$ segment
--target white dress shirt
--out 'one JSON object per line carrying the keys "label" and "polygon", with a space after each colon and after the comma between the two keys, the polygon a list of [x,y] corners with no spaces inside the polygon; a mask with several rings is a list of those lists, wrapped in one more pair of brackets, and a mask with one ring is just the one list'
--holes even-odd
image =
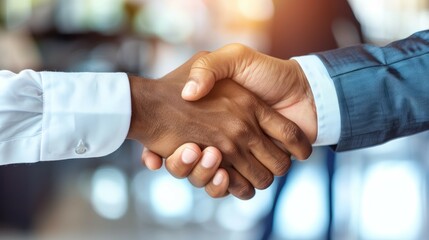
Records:
{"label": "white dress shirt", "polygon": [[123,73],[71,73],[49,72],[35,72],[28,69],[17,74],[7,71],[0,71],[0,164],[24,163],[75,158],[84,158],[104,156],[119,148],[124,141],[128,133],[131,116],[131,101],[128,76]]}

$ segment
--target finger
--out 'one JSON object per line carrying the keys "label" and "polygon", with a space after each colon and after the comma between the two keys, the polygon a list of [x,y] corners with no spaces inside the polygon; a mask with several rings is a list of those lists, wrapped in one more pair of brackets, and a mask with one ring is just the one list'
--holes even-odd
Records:
{"label": "finger", "polygon": [[290,155],[288,151],[284,151],[280,148],[272,141],[263,135],[254,140],[249,142],[249,148],[254,157],[258,160],[276,176],[280,176],[286,174],[290,167],[291,163]]}
{"label": "finger", "polygon": [[268,135],[273,138],[281,142],[288,151],[298,159],[307,159],[310,155],[312,151],[312,147],[308,139],[302,130],[293,122],[287,119],[279,113],[268,106],[264,105],[255,111],[260,126],[264,131]]}
{"label": "finger", "polygon": [[[235,161],[231,161],[235,170],[239,172],[241,176],[245,178],[251,183],[254,188],[259,189],[264,189],[270,186],[274,179],[273,173],[262,164],[261,160],[257,159],[249,152],[242,157],[241,156],[242,160],[238,155],[233,158],[237,159]],[[232,179],[231,177],[230,175],[230,179]]]}
{"label": "finger", "polygon": [[220,152],[217,148],[211,147],[207,147],[203,152],[200,160],[195,166],[189,175],[188,178],[191,183],[192,184],[197,187],[202,187],[208,184],[210,180],[214,177],[217,170],[222,160],[222,156]]}
{"label": "finger", "polygon": [[141,158],[142,163],[150,170],[155,171],[153,170],[157,170],[161,168],[163,163],[161,157],[155,153],[144,147]]}
{"label": "finger", "polygon": [[255,190],[251,183],[245,178],[236,170],[232,168],[225,168],[228,174],[229,178],[229,184],[228,191],[234,196],[240,199],[245,200],[251,199],[255,194]]}
{"label": "finger", "polygon": [[201,156],[201,151],[198,145],[191,143],[186,143],[181,146],[170,156],[166,160],[165,164],[166,168],[174,177],[179,178],[183,178],[187,177],[197,163]]}
{"label": "finger", "polygon": [[242,72],[250,62],[245,59],[251,59],[251,57],[254,52],[253,50],[240,44],[229,44],[213,52],[198,58],[192,65],[191,70],[189,75],[189,79],[182,92],[182,98],[189,101],[195,101],[207,95],[214,86],[215,82],[227,78],[232,78],[237,81],[234,77]]}
{"label": "finger", "polygon": [[219,168],[216,172],[216,173],[212,180],[205,186],[205,190],[208,194],[209,195],[214,198],[221,198],[226,196],[229,195],[228,189],[229,183],[229,177],[227,172],[225,169]]}

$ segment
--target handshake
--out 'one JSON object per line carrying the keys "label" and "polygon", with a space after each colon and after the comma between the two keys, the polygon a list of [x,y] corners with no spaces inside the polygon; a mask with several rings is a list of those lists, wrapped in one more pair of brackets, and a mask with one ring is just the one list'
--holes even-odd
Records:
{"label": "handshake", "polygon": [[189,61],[157,81],[131,76],[130,80],[132,104],[132,115],[128,138],[137,140],[145,146],[141,159],[149,169],[156,170],[162,166],[162,158],[166,158],[165,163],[167,169],[174,177],[187,178],[195,187],[204,187],[211,197],[221,197],[231,194],[242,199],[252,199],[256,189],[264,189],[272,184],[274,177],[285,174],[291,165],[291,157],[302,160],[308,158],[312,150],[311,143],[315,142],[317,135],[317,117],[312,92],[300,65],[294,60],[282,60],[268,56],[238,44],[232,44],[210,53],[204,52],[196,54]]}
{"label": "handshake", "polygon": [[397,138],[429,130],[429,29],[382,47],[361,45],[298,57],[291,60],[282,60],[265,55],[239,44],[232,44],[210,53],[205,52],[197,54],[184,64],[158,81],[116,73],[67,73],[24,71],[17,74],[4,70],[0,71],[1,92],[0,101],[0,165],[6,164],[104,156],[121,145],[125,137],[140,141],[145,147],[141,158],[149,169],[156,170],[162,166],[164,157],[167,170],[176,177],[187,178],[197,187],[204,187],[211,197],[220,197],[230,194],[242,199],[250,199],[254,194],[254,189],[266,189],[273,181],[274,176],[285,174],[290,166],[292,155],[297,159],[308,159],[313,145],[334,145],[337,152],[373,146]]}

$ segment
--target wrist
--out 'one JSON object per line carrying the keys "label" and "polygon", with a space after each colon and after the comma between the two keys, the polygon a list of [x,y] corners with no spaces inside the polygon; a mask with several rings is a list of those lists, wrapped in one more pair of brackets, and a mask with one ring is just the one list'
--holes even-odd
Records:
{"label": "wrist", "polygon": [[301,96],[300,99],[300,103],[303,107],[304,111],[303,110],[304,119],[302,119],[301,124],[298,124],[306,134],[310,142],[312,143],[316,142],[318,131],[317,108],[316,107],[313,92],[310,85],[306,75],[300,65],[297,61],[293,59],[289,61],[293,66],[295,78],[298,84],[299,88],[297,92],[300,92]]}
{"label": "wrist", "polygon": [[329,73],[327,68],[323,63],[320,58],[314,55],[308,55],[306,56],[296,57],[292,59],[297,61],[301,69],[304,73],[308,81],[307,82],[313,96],[313,107],[315,108],[316,124],[317,129],[316,140],[314,143],[316,146],[323,145],[331,145],[337,143],[341,132],[341,120],[338,100],[335,85]]}
{"label": "wrist", "polygon": [[152,111],[150,108],[150,101],[151,97],[149,96],[152,91],[154,87],[152,83],[153,80],[142,78],[144,77],[133,76],[129,76],[130,89],[131,101],[131,109],[132,109],[130,126],[127,138],[142,141],[145,137],[145,133],[147,133],[150,126],[150,122],[146,120],[145,116],[152,115]]}
{"label": "wrist", "polygon": [[[303,93],[304,93],[304,98],[309,102],[311,106],[311,110],[315,113],[316,113],[316,107],[312,90],[308,80],[303,70],[298,62],[294,60],[291,60],[294,65],[295,65],[296,73],[296,74],[298,81]],[[318,120],[316,119],[315,119],[316,121]]]}

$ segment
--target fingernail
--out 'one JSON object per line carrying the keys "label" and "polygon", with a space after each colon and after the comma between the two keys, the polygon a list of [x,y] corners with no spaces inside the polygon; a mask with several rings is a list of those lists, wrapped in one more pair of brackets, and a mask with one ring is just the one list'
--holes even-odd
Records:
{"label": "fingernail", "polygon": [[190,164],[194,162],[198,159],[198,155],[195,151],[191,150],[193,149],[185,148],[182,153],[182,161],[186,164]]}
{"label": "fingernail", "polygon": [[224,178],[222,173],[220,172],[218,172],[214,175],[216,176],[212,179],[214,180],[212,181],[215,186],[219,186],[222,183],[223,179]]}
{"label": "fingernail", "polygon": [[202,158],[201,163],[203,167],[208,169],[209,168],[213,168],[216,164],[218,159],[217,159],[216,155],[210,152],[211,151],[206,151]]}
{"label": "fingernail", "polygon": [[183,95],[188,96],[192,96],[196,95],[198,87],[198,84],[194,81],[192,80],[187,83],[186,84],[183,90]]}

